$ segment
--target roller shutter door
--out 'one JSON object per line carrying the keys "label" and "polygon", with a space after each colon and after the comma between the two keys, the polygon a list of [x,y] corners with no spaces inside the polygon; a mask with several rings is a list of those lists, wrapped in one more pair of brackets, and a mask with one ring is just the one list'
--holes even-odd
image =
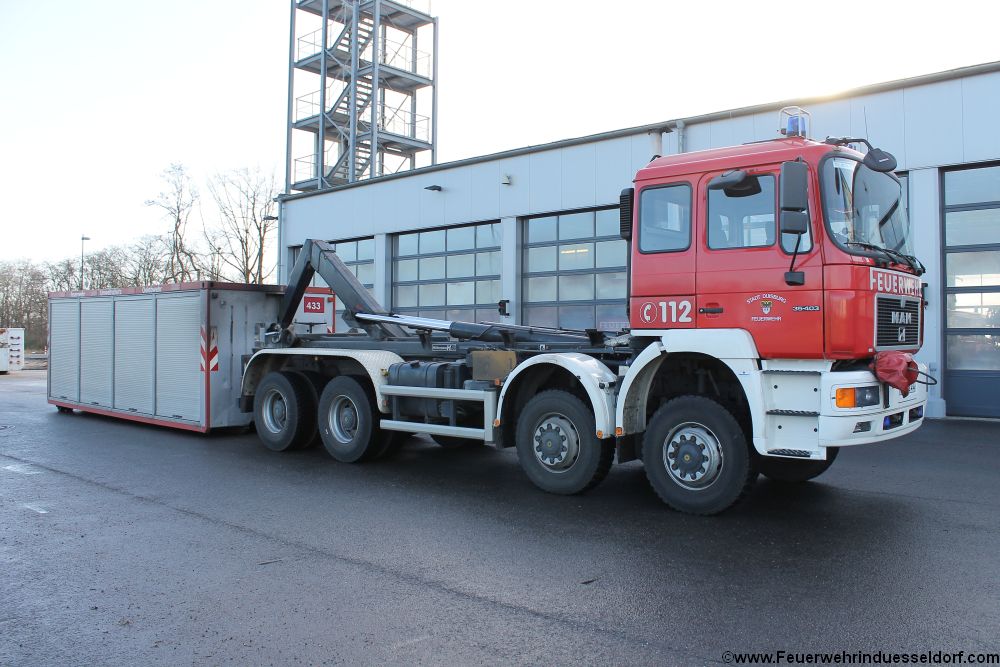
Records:
{"label": "roller shutter door", "polygon": [[152,298],[137,299],[121,299],[115,302],[114,376],[115,380],[114,407],[131,412],[152,415],[154,407],[154,349],[155,317],[154,302]]}
{"label": "roller shutter door", "polygon": [[165,418],[201,421],[201,408],[203,403],[204,375],[200,370],[201,297],[199,293],[188,295],[157,298],[156,339],[156,415]]}
{"label": "roller shutter door", "polygon": [[80,301],[73,300],[55,300],[50,302],[50,340],[49,361],[50,397],[77,402],[79,397],[80,327]]}
{"label": "roller shutter door", "polygon": [[113,407],[114,316],[114,304],[110,299],[92,300],[81,301],[80,380],[80,403],[106,407]]}

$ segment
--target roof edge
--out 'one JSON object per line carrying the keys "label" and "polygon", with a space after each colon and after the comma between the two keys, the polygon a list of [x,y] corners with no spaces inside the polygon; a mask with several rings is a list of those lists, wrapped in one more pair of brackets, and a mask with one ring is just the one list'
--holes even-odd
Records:
{"label": "roof edge", "polygon": [[786,106],[804,106],[930,84],[1000,71],[1000,60],[968,66],[863,86],[836,93],[802,98],[795,98],[674,119],[660,122],[512,149],[428,166],[337,186],[317,191],[278,195],[277,201],[290,201],[408,177],[417,176],[490,161],[514,158],[528,154],[653,132],[658,130],[664,133],[672,132],[679,124],[690,125],[778,110]]}

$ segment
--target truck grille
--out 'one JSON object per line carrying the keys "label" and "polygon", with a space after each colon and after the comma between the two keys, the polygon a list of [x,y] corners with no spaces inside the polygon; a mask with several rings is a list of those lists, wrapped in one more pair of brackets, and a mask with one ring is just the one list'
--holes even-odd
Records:
{"label": "truck grille", "polygon": [[875,346],[877,350],[892,349],[912,349],[919,347],[920,318],[922,313],[919,300],[902,297],[895,297],[878,295],[876,299],[876,317]]}

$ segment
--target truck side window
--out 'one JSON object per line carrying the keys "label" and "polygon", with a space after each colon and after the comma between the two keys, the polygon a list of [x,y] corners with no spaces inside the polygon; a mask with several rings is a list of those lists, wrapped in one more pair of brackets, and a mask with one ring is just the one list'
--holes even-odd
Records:
{"label": "truck side window", "polygon": [[639,248],[641,252],[664,252],[686,250],[690,244],[691,212],[691,186],[684,183],[662,187],[645,188],[640,194],[639,225]]}
{"label": "truck side window", "polygon": [[768,175],[755,176],[759,186],[746,195],[746,190],[729,193],[724,190],[708,190],[708,247],[714,249],[757,247],[773,245],[775,240],[775,212],[776,208],[775,177]]}

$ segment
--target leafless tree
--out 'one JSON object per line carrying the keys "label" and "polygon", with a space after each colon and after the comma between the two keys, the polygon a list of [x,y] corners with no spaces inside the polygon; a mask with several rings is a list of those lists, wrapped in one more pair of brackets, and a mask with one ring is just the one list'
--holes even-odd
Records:
{"label": "leafless tree", "polygon": [[123,272],[126,283],[130,286],[139,286],[160,284],[167,280],[168,274],[167,260],[170,254],[171,243],[168,237],[150,235],[142,237],[128,246],[124,261]]}
{"label": "leafless tree", "polygon": [[272,275],[273,267],[265,259],[272,234],[276,229],[276,221],[267,218],[274,218],[275,205],[274,199],[278,191],[275,176],[265,174],[258,169],[238,169],[215,176],[209,183],[209,189],[217,207],[220,219],[218,229],[205,235],[213,255],[217,255],[222,264],[234,271],[243,282],[261,284]]}
{"label": "leafless tree", "polygon": [[68,291],[77,289],[80,285],[79,274],[79,262],[74,258],[67,258],[59,261],[47,264],[45,268],[47,275],[47,282],[48,288],[52,291]]}
{"label": "leafless tree", "polygon": [[47,331],[47,300],[48,282],[45,268],[26,260],[14,262],[0,262],[0,326],[11,327],[22,327],[26,329],[26,346],[30,349],[40,349],[45,346]]}
{"label": "leafless tree", "polygon": [[199,259],[197,251],[189,245],[187,234],[188,223],[199,198],[199,193],[185,167],[181,164],[174,163],[161,174],[167,186],[156,199],[146,201],[146,205],[158,207],[163,210],[170,224],[168,235],[169,245],[169,254],[167,260],[167,281],[180,282],[194,279],[198,275]]}

